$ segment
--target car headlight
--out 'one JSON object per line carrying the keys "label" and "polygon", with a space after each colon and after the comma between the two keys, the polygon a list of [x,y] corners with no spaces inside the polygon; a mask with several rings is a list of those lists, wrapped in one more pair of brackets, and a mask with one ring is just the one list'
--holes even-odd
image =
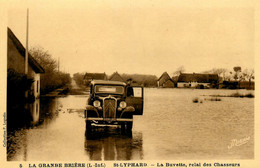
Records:
{"label": "car headlight", "polygon": [[93,102],[94,107],[100,107],[101,104],[100,101],[96,100]]}
{"label": "car headlight", "polygon": [[126,108],[127,105],[125,101],[121,101],[119,105],[121,108]]}

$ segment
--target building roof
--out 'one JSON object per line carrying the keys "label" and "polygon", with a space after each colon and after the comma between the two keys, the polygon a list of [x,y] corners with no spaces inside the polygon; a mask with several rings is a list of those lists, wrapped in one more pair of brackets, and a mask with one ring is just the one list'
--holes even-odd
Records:
{"label": "building roof", "polygon": [[125,86],[126,84],[126,83],[118,81],[114,81],[104,80],[94,80],[90,82],[92,83],[90,84],[96,85],[97,84],[112,85],[121,85]]}
{"label": "building roof", "polygon": [[[21,55],[25,57],[25,49],[21,42],[18,39],[11,30],[12,29],[8,28],[8,38],[10,38],[13,42],[15,46]],[[43,73],[45,72],[42,66],[29,54],[28,55],[28,63],[36,73]]]}
{"label": "building roof", "polygon": [[165,72],[159,77],[158,81],[163,77],[165,77],[171,80],[171,78],[167,72]]}
{"label": "building roof", "polygon": [[172,78],[171,78],[167,72],[164,72],[157,81],[160,81],[164,76],[165,78],[165,79],[162,84],[167,83],[169,81],[174,84],[174,82]]}
{"label": "building roof", "polygon": [[124,82],[125,81],[118,72],[114,72],[110,77],[109,80],[120,81]]}
{"label": "building roof", "polygon": [[206,83],[210,83],[216,81],[218,81],[218,75],[216,74],[206,74],[190,73],[191,74],[187,73],[183,73],[179,75],[178,82],[191,82]]}
{"label": "building roof", "polygon": [[102,80],[106,79],[106,74],[104,73],[87,73],[84,75],[84,79],[89,79],[94,80],[92,79]]}

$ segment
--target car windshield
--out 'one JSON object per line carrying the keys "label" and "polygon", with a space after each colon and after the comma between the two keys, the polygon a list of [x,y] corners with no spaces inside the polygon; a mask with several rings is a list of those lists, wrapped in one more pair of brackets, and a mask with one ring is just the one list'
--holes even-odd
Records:
{"label": "car windshield", "polygon": [[100,93],[115,94],[123,94],[124,92],[124,88],[123,86],[119,86],[105,85],[96,85],[95,88],[95,93]]}

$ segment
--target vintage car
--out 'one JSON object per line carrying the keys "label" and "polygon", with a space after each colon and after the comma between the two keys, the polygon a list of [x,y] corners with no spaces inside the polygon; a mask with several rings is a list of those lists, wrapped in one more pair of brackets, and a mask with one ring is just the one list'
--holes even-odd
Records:
{"label": "vintage car", "polygon": [[87,101],[87,105],[85,110],[86,130],[87,133],[92,132],[93,128],[93,125],[102,125],[100,124],[109,125],[121,125],[121,130],[124,130],[128,132],[132,132],[133,120],[133,115],[143,115],[143,86],[136,86],[132,84],[127,84],[123,82],[114,81],[98,80],[93,80],[90,84],[90,93],[89,97]]}

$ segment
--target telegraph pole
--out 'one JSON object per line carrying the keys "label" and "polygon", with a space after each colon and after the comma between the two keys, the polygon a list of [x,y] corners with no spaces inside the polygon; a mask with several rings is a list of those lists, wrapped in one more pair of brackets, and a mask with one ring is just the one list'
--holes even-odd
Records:
{"label": "telegraph pole", "polygon": [[26,46],[25,61],[25,74],[27,77],[28,71],[28,44],[29,30],[29,10],[27,7],[27,17],[26,32]]}
{"label": "telegraph pole", "polygon": [[[29,10],[27,7],[27,16],[26,31],[26,44],[25,59],[25,70],[26,84],[27,86],[28,72],[28,45],[29,29]],[[25,98],[27,101],[28,95],[28,91],[26,87],[25,94]]]}

